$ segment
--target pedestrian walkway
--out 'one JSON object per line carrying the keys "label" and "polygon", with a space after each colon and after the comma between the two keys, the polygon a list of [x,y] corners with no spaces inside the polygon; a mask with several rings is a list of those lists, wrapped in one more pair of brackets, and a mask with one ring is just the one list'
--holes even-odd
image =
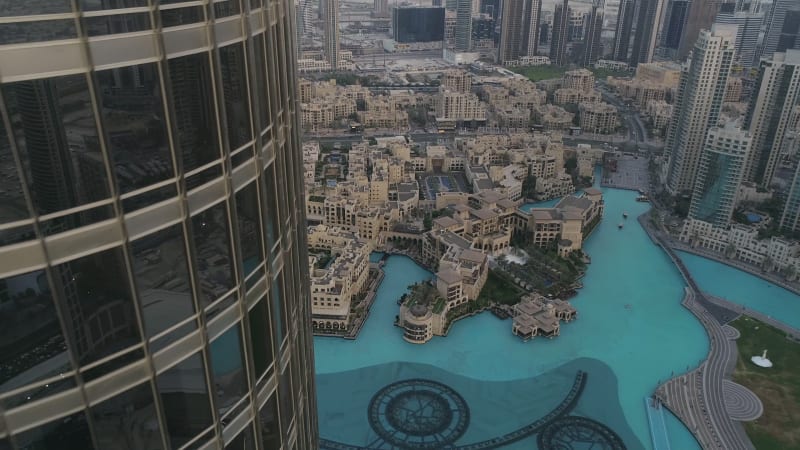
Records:
{"label": "pedestrian walkway", "polygon": [[653,397],[644,398],[650,429],[651,438],[654,450],[671,450],[664,414],[664,409],[658,400]]}

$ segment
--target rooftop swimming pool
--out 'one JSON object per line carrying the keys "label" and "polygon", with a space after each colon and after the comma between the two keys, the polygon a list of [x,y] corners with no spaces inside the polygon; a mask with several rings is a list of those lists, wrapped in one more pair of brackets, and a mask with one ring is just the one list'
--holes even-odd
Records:
{"label": "rooftop swimming pool", "polygon": [[[540,338],[525,343],[511,334],[510,324],[487,313],[457,322],[448,336],[422,345],[407,344],[392,324],[398,311],[396,301],[411,284],[433,276],[406,257],[390,256],[384,268],[386,276],[378,292],[369,320],[356,341],[316,337],[315,348],[321,437],[358,448],[400,448],[395,440],[402,438],[419,448],[457,447],[488,441],[482,448],[536,448],[538,440],[551,444],[577,435],[622,441],[628,449],[652,448],[644,400],[660,382],[701,362],[709,348],[703,328],[681,304],[684,283],[666,255],[654,245],[632,218],[621,231],[616,225],[624,210],[634,218],[650,206],[635,201],[636,192],[606,190],[606,220],[601,223],[585,246],[593,261],[584,280],[585,287],[572,302],[579,312],[579,319],[562,327],[561,336],[551,340]],[[668,414],[667,422],[672,448],[690,450],[699,447],[686,429]],[[586,373],[585,385],[568,410],[559,408],[568,397],[579,373]],[[418,387],[403,386],[402,381],[425,379]],[[518,432],[522,439],[506,444],[503,438]],[[534,426],[542,419],[552,418],[544,426]]]}

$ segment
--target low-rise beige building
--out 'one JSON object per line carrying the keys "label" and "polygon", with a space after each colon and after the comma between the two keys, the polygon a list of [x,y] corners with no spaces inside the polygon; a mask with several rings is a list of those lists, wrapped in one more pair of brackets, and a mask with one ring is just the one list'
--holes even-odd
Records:
{"label": "low-rise beige building", "polygon": [[520,108],[506,107],[507,108],[496,109],[495,112],[497,119],[498,126],[505,128],[510,128],[525,129],[528,127],[530,119],[530,110]]}
{"label": "low-rise beige building", "polygon": [[534,107],[533,119],[534,123],[541,125],[546,130],[566,130],[573,126],[573,122],[574,114],[569,112],[559,106],[549,105],[541,105]]}
{"label": "low-rise beige building", "polygon": [[646,116],[650,119],[651,125],[656,135],[664,136],[668,127],[673,114],[673,106],[665,101],[652,101],[647,104],[645,111]]}
{"label": "low-rise beige building", "polygon": [[346,332],[350,326],[351,304],[354,298],[365,290],[369,272],[369,257],[373,248],[369,242],[359,239],[355,234],[322,225],[308,227],[308,249],[328,252],[333,259],[326,267],[318,267],[318,258],[312,254],[309,259],[310,287],[312,306],[312,325],[315,332]]}
{"label": "low-rise beige building", "polygon": [[595,77],[593,73],[586,69],[583,68],[575,70],[569,71],[565,73],[563,78],[562,87],[586,91],[590,91],[594,90],[595,81]]}
{"label": "low-rise beige building", "polygon": [[588,91],[571,88],[562,88],[556,90],[554,94],[554,103],[558,105],[573,104],[578,104],[584,102],[600,102],[602,97],[597,91]]}
{"label": "low-rise beige building", "polygon": [[609,134],[614,133],[619,125],[618,118],[617,108],[607,103],[581,103],[579,106],[579,116],[581,128],[583,132],[598,134]]}

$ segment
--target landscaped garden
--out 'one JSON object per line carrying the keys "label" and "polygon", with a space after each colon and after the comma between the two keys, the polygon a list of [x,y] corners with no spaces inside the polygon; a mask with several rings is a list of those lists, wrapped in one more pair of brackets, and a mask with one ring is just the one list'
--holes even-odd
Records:
{"label": "landscaped garden", "polygon": [[568,69],[564,67],[549,65],[543,65],[541,66],[528,66],[512,68],[511,70],[525,76],[534,82],[558,78],[561,78]]}
{"label": "landscaped garden", "polygon": [[[800,450],[800,343],[790,338],[782,331],[754,319],[743,316],[730,324],[740,331],[741,337],[736,341],[739,352],[739,358],[734,374],[734,381],[747,387],[759,397],[764,407],[764,413],[758,420],[744,423],[746,430],[755,447],[759,450]],[[773,363],[773,368],[762,368],[753,364],[749,359],[755,355],[761,355],[764,349],[768,350],[768,357]]]}

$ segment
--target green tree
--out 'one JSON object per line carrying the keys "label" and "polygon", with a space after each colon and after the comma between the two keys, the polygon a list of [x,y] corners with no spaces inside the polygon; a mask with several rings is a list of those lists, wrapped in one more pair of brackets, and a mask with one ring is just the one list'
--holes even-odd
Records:
{"label": "green tree", "polygon": [[536,177],[533,175],[528,175],[523,182],[522,187],[522,193],[525,198],[534,198],[536,194]]}

